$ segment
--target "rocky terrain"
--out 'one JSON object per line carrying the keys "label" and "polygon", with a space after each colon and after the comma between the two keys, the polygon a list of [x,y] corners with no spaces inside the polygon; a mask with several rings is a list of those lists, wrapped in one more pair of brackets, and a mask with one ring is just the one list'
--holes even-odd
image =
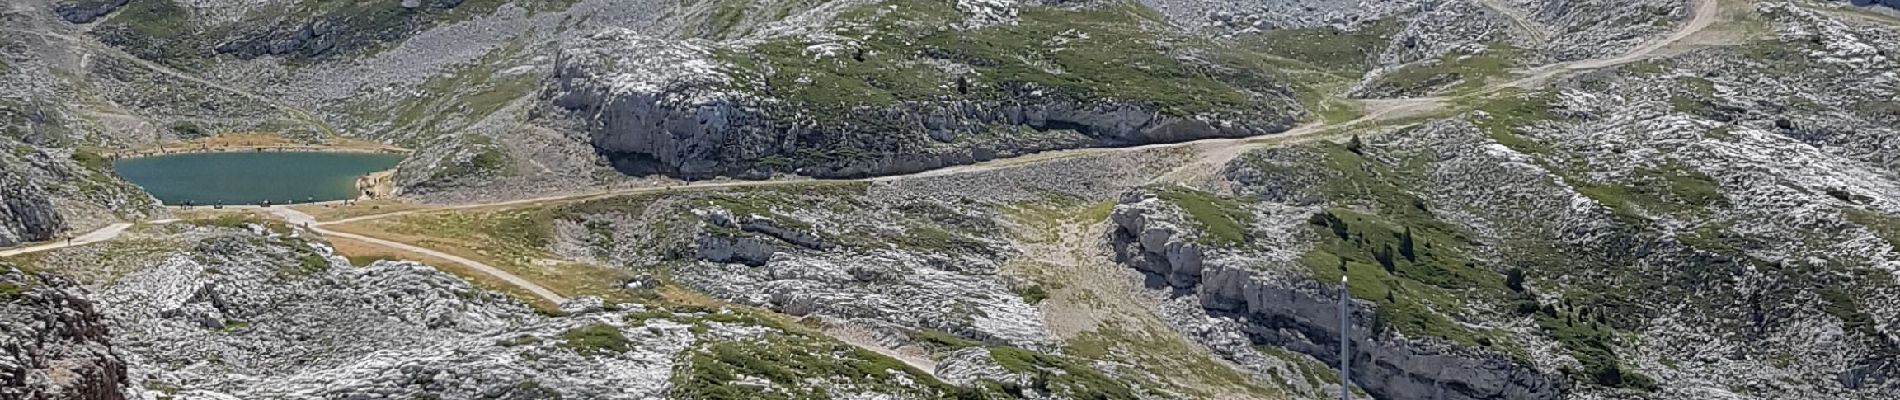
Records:
{"label": "rocky terrain", "polygon": [[[0,260],[0,398],[452,398],[1259,399],[1356,397],[1382,399],[1886,399],[1900,392],[1900,290],[1892,271],[1900,262],[1900,75],[1900,18],[1867,2],[1594,0],[1212,1],[642,1],[22,0],[1,8],[0,99],[0,247],[55,240],[116,222],[145,222],[101,242],[25,253]],[[467,203],[440,209],[398,202],[355,208],[268,211],[167,211],[110,171],[111,151],[233,132],[262,132],[303,143],[364,139],[415,149],[394,178],[405,199]],[[1351,331],[1339,329],[1340,290],[1350,297]],[[1396,118],[1385,104],[1428,105]],[[432,251],[378,247],[368,237]]]}
{"label": "rocky terrain", "polygon": [[[735,1],[680,6],[636,0],[347,2],[309,1],[216,2],[26,1],[38,29],[98,43],[95,54],[135,56],[137,66],[89,66],[112,78],[102,88],[123,111],[114,119],[146,128],[101,136],[170,138],[238,131],[276,131],[305,141],[325,141],[339,135],[372,139],[420,150],[397,174],[400,193],[456,197],[452,192],[494,193],[496,187],[567,190],[649,176],[680,178],[857,177],[910,173],[1062,148],[1136,145],[1276,133],[1306,122],[1351,115],[1353,106],[1329,99],[1342,90],[1359,97],[1399,97],[1467,91],[1518,68],[1618,54],[1664,33],[1687,15],[1682,2],[1621,0],[1596,2],[1412,1],[1388,2],[1073,2],[1055,3],[910,1],[840,2]],[[212,86],[149,80],[154,74],[202,77]]]}
{"label": "rocky terrain", "polygon": [[104,318],[94,307],[93,303],[81,296],[72,284],[60,278],[28,273],[9,266],[0,279],[0,298],[6,302],[6,313],[0,315],[0,324],[6,334],[0,347],[5,349],[4,358],[0,358],[0,392],[10,398],[57,398],[128,399],[123,388],[127,385],[125,363],[113,350]]}
{"label": "rocky terrain", "polygon": [[1229,164],[1223,175],[1227,194],[1163,188],[1129,193],[1116,206],[1109,238],[1118,261],[1148,276],[1148,285],[1175,292],[1168,320],[1233,361],[1257,358],[1255,346],[1280,347],[1336,364],[1339,340],[1333,297],[1340,275],[1349,275],[1355,311],[1355,383],[1377,398],[1884,398],[1894,393],[1893,333],[1887,323],[1894,308],[1891,146],[1889,113],[1872,106],[1895,96],[1889,73],[1893,61],[1874,48],[1891,47],[1896,25],[1846,18],[1790,3],[1766,3],[1755,8],[1769,39],[1743,46],[1702,50],[1571,78],[1546,91],[1510,94],[1455,117],[1327,144],[1255,151]]}

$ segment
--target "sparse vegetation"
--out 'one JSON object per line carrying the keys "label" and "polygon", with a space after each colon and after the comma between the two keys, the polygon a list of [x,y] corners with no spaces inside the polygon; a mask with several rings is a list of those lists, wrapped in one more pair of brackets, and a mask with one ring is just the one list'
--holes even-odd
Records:
{"label": "sparse vegetation", "polygon": [[1552,153],[1552,149],[1545,145],[1523,135],[1518,132],[1520,128],[1544,121],[1561,120],[1558,116],[1552,113],[1556,99],[1553,93],[1507,93],[1485,101],[1475,108],[1486,113],[1485,117],[1472,120],[1474,124],[1484,131],[1494,140],[1518,152],[1535,155]]}
{"label": "sparse vegetation", "polygon": [[[713,342],[690,352],[674,374],[675,396],[698,399],[801,399],[829,397],[825,386],[813,382],[836,382],[889,393],[936,393],[961,391],[894,359],[834,341],[792,332],[779,332],[754,340]],[[757,377],[773,383],[780,390],[764,391],[740,383],[741,377]]]}
{"label": "sparse vegetation", "polygon": [[27,286],[16,284],[9,282],[0,282],[0,298],[15,297],[25,293]]}
{"label": "sparse vegetation", "polygon": [[1321,282],[1337,282],[1341,275],[1350,276],[1350,295],[1379,304],[1373,329],[1395,329],[1408,334],[1442,338],[1469,347],[1492,347],[1497,350],[1514,351],[1501,334],[1470,329],[1452,320],[1446,314],[1465,311],[1464,296],[1503,297],[1507,289],[1504,275],[1480,267],[1468,255],[1471,242],[1459,230],[1437,218],[1423,200],[1403,190],[1394,180],[1403,175],[1389,166],[1348,150],[1345,145],[1327,144],[1315,149],[1325,156],[1327,167],[1339,176],[1329,180],[1323,190],[1337,203],[1355,207],[1333,207],[1316,214],[1307,220],[1318,245],[1300,260]]}
{"label": "sparse vegetation", "polygon": [[1655,168],[1638,168],[1632,175],[1628,184],[1595,184],[1571,180],[1579,192],[1609,207],[1621,218],[1631,221],[1642,221],[1642,211],[1670,213],[1681,215],[1705,215],[1713,207],[1727,204],[1727,199],[1718,183],[1711,177],[1681,164],[1669,163]]}
{"label": "sparse vegetation", "polygon": [[1015,293],[1021,297],[1026,303],[1033,304],[1039,303],[1048,298],[1048,293],[1043,289],[1041,285],[1031,284],[1019,287],[1014,289]]}
{"label": "sparse vegetation", "polygon": [[1198,191],[1178,188],[1172,188],[1159,191],[1160,198],[1184,209],[1202,228],[1201,244],[1217,246],[1240,246],[1248,243],[1246,228],[1252,223],[1253,215],[1246,207],[1245,202]]}
{"label": "sparse vegetation", "polygon": [[[778,95],[813,109],[841,111],[840,105],[878,105],[948,96],[996,99],[1015,97],[1024,91],[1040,89],[1048,96],[1129,101],[1151,104],[1172,115],[1258,109],[1259,103],[1242,88],[1264,93],[1277,91],[1266,84],[1276,79],[1246,68],[1209,68],[1170,55],[1187,50],[1227,51],[1194,39],[1147,27],[1162,21],[1156,13],[1129,2],[1090,8],[1023,7],[1019,22],[968,31],[941,31],[937,29],[962,18],[950,3],[909,0],[891,0],[846,11],[839,19],[865,23],[865,27],[844,29],[844,36],[865,38],[861,50],[841,50],[845,53],[815,56],[806,52],[816,44],[788,38],[769,41],[744,52],[726,52],[720,57],[735,65],[743,88],[764,87]],[[925,58],[962,63],[976,69],[974,74],[950,76],[923,62]],[[1061,51],[1044,51],[1053,46]]]}
{"label": "sparse vegetation", "polygon": [[1858,209],[1847,209],[1842,212],[1847,220],[1854,223],[1870,229],[1875,235],[1883,239],[1896,251],[1900,251],[1900,218],[1880,213]]}
{"label": "sparse vegetation", "polygon": [[1331,26],[1308,28],[1266,30],[1253,37],[1243,39],[1256,46],[1265,53],[1300,61],[1321,68],[1336,68],[1348,74],[1356,75],[1365,71],[1374,55],[1383,50],[1389,43],[1389,37],[1402,26],[1397,19],[1387,19],[1359,26],[1353,30],[1344,30]]}
{"label": "sparse vegetation", "polygon": [[1837,287],[1821,287],[1816,292],[1823,302],[1823,311],[1841,320],[1844,330],[1869,338],[1881,338],[1874,317],[1863,312],[1853,296],[1841,288]]}
{"label": "sparse vegetation", "polygon": [[941,353],[965,348],[985,346],[982,342],[975,341],[937,330],[920,329],[908,331],[907,335],[910,339],[934,353]]}
{"label": "sparse vegetation", "polygon": [[1076,360],[1064,357],[1042,354],[1023,349],[1007,347],[993,347],[989,349],[992,358],[1005,369],[1013,372],[1030,374],[1032,381],[1030,385],[1063,398],[1109,399],[1138,399],[1135,389],[1128,384],[1105,375]]}
{"label": "sparse vegetation", "polygon": [[1454,92],[1468,92],[1482,87],[1491,79],[1510,76],[1510,70],[1515,64],[1517,49],[1502,45],[1494,45],[1487,50],[1476,54],[1448,53],[1437,60],[1405,66],[1379,77],[1375,86],[1379,91],[1403,95],[1426,95],[1448,90]]}
{"label": "sparse vegetation", "polygon": [[497,345],[510,347],[531,345],[540,343],[541,339],[536,336],[523,334],[515,337],[499,340],[497,341]]}
{"label": "sparse vegetation", "polygon": [[593,354],[622,353],[633,349],[633,345],[624,335],[618,327],[602,323],[593,323],[570,329],[562,333],[562,346],[583,354]]}

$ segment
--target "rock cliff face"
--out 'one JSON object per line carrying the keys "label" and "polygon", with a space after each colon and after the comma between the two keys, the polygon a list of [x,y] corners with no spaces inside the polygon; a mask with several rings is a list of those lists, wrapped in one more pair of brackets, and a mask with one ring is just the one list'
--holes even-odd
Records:
{"label": "rock cliff face", "polygon": [[[26,242],[48,240],[72,230],[88,230],[102,226],[117,218],[157,215],[163,212],[150,196],[112,174],[97,156],[59,148],[45,149],[14,141],[8,137],[0,137],[0,196],[0,248]],[[83,159],[88,165],[80,165]]]}
{"label": "rock cliff face", "polygon": [[48,240],[65,228],[65,222],[51,203],[49,195],[36,185],[30,185],[21,177],[7,174],[0,176],[0,215],[0,246],[10,246],[25,242]]}
{"label": "rock cliff face", "polygon": [[[623,29],[597,34],[565,46],[555,67],[555,85],[543,95],[562,109],[584,120],[595,148],[621,171],[632,174],[662,174],[694,179],[722,176],[763,177],[782,172],[831,179],[907,173],[1061,148],[1133,145],[1267,134],[1289,129],[1294,121],[1292,113],[1256,115],[1259,119],[1215,119],[1171,114],[1141,100],[1079,99],[1032,86],[1005,89],[1004,100],[954,99],[879,104],[814,106],[794,99],[763,97],[738,90],[739,79],[754,79],[719,55],[734,51],[716,44],[658,39]],[[943,85],[968,85],[968,81],[949,81]]]}
{"label": "rock cliff face", "polygon": [[1882,6],[1900,10],[1900,1],[1892,0],[1847,0],[1851,3],[1858,6]]}
{"label": "rock cliff face", "polygon": [[73,23],[89,23],[114,11],[127,4],[129,0],[71,0],[56,3],[55,10],[61,18]]}
{"label": "rock cliff face", "polygon": [[1339,331],[1337,288],[1310,278],[1254,271],[1244,258],[1204,256],[1199,234],[1181,211],[1154,197],[1152,193],[1130,192],[1114,210],[1109,242],[1119,261],[1154,277],[1150,282],[1195,297],[1208,314],[1238,319],[1254,344],[1279,347],[1313,357],[1329,365],[1339,364],[1338,349],[1343,336],[1352,342],[1354,383],[1379,399],[1563,399],[1562,379],[1496,353],[1464,349],[1438,341],[1420,340],[1364,328],[1374,326],[1374,316],[1366,304],[1354,304],[1353,320],[1358,329],[1346,336]]}
{"label": "rock cliff face", "polygon": [[126,364],[114,350],[106,319],[75,285],[59,278],[23,272],[11,265],[0,265],[0,301],[0,397],[11,399],[78,400],[119,400],[129,398],[123,388],[128,385]]}

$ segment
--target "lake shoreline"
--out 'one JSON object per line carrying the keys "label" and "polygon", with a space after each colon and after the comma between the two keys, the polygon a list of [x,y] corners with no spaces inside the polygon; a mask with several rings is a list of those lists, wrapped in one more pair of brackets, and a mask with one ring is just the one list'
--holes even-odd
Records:
{"label": "lake shoreline", "polygon": [[375,148],[357,147],[344,147],[321,145],[258,145],[254,146],[219,146],[146,149],[132,149],[116,151],[100,152],[98,154],[110,160],[118,160],[193,154],[230,153],[349,153],[372,154],[395,154],[404,155],[412,153],[411,150],[392,147]]}
{"label": "lake shoreline", "polygon": [[267,201],[273,204],[295,204],[380,198],[388,196],[394,171],[406,153],[396,151],[365,149],[311,151],[317,147],[295,146],[271,146],[267,147],[214,147],[197,151],[173,151],[111,157],[114,169],[168,206],[190,206],[262,204]]}

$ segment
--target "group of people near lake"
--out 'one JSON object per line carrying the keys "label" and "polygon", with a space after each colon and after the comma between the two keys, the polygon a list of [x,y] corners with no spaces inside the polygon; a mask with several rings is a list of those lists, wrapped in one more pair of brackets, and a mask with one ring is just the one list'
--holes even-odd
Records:
{"label": "group of people near lake", "polygon": [[[350,206],[355,205],[361,200],[353,199],[341,200],[343,206]],[[188,209],[198,206],[195,202],[189,201],[185,201],[178,206]],[[275,204],[269,200],[263,200],[254,205],[261,207],[271,207]],[[214,209],[222,209],[226,206],[221,202],[215,202],[209,206]],[[373,194],[367,191],[363,191],[363,196],[369,198],[374,198]],[[293,200],[288,200],[280,204],[289,205],[298,204]],[[305,203],[315,203],[314,198],[307,198]]]}

